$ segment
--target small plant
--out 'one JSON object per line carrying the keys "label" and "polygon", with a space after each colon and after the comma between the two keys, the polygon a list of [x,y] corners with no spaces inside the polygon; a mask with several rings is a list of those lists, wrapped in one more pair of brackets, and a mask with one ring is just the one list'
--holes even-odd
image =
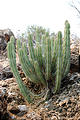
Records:
{"label": "small plant", "polygon": [[[21,65],[26,77],[28,77],[31,82],[36,83],[43,85],[46,89],[46,96],[45,100],[51,99],[50,98],[54,93],[58,93],[60,89],[61,84],[61,80],[65,78],[65,77],[68,73],[70,68],[70,25],[67,20],[65,23],[64,38],[64,40],[62,40],[62,33],[59,31],[57,35],[57,37],[55,40],[54,38],[50,36],[49,32],[46,32],[45,30],[45,34],[41,35],[40,34],[37,30],[36,33],[36,44],[34,47],[32,39],[33,36],[29,31],[28,36],[28,42],[29,56],[27,53],[27,48],[25,43],[21,43],[21,41],[19,40],[17,40],[17,49],[19,58]],[[29,103],[32,102],[31,97],[31,96],[38,97],[42,96],[44,94],[36,95],[34,94],[26,87],[25,86],[21,79],[21,78],[17,69],[16,62],[16,55],[14,43],[15,40],[13,36],[10,38],[10,42],[9,42],[7,47],[9,62],[10,62],[10,66],[18,84],[21,92],[24,97]],[[42,38],[39,38],[40,37]],[[44,93],[45,95],[45,92]]]}

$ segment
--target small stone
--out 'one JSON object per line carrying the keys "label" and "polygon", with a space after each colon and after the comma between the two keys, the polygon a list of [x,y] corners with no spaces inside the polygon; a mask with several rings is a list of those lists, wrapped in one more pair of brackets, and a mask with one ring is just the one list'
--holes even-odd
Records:
{"label": "small stone", "polygon": [[52,116],[51,119],[52,120],[58,120],[56,116]]}
{"label": "small stone", "polygon": [[68,103],[69,99],[67,98],[66,98],[59,103],[60,106],[65,105]]}
{"label": "small stone", "polygon": [[5,87],[1,87],[0,90],[0,97],[5,95],[6,93],[6,88]]}
{"label": "small stone", "polygon": [[30,118],[35,115],[35,112],[32,112],[26,115],[28,116],[26,117]]}
{"label": "small stone", "polygon": [[72,107],[68,108],[68,110],[70,113],[72,109],[70,108]]}
{"label": "small stone", "polygon": [[50,107],[50,104],[48,104],[43,107],[46,108]]}
{"label": "small stone", "polygon": [[51,98],[50,100],[45,102],[45,104],[49,104],[53,101],[52,100]]}
{"label": "small stone", "polygon": [[15,95],[17,94],[14,92],[10,93],[12,92],[8,92],[9,97],[10,96]]}
{"label": "small stone", "polygon": [[22,113],[23,111],[28,112],[28,107],[25,105],[18,105],[18,108]]}
{"label": "small stone", "polygon": [[12,119],[14,120],[15,118],[15,116],[11,116]]}

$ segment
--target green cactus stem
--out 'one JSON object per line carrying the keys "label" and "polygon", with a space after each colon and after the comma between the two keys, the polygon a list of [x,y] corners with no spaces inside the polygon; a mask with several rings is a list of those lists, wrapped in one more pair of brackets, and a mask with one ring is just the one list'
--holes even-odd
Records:
{"label": "green cactus stem", "polygon": [[51,42],[49,37],[47,38],[46,39],[46,80],[50,80],[51,76]]}
{"label": "green cactus stem", "polygon": [[66,48],[67,46],[66,51],[66,66],[64,75],[65,77],[68,73],[70,68],[70,25],[67,20],[65,23],[65,38],[67,42],[66,43]]}
{"label": "green cactus stem", "polygon": [[66,19],[65,24],[64,34],[63,47],[63,71],[65,71],[63,75],[63,77],[65,77],[69,71],[70,67],[70,25]]}
{"label": "green cactus stem", "polygon": [[32,37],[29,33],[28,37],[29,49],[30,57],[32,60],[33,62],[35,60],[35,56],[33,44]]}
{"label": "green cactus stem", "polygon": [[62,33],[60,32],[58,32],[57,43],[57,52],[56,50],[57,54],[57,58],[56,71],[56,79],[55,92],[58,92],[60,88],[62,76]]}
{"label": "green cactus stem", "polygon": [[[7,47],[8,55],[9,60],[11,69],[14,75],[19,86],[21,92],[25,99],[30,103],[31,103],[31,98],[30,97],[29,90],[26,88],[21,79],[18,71],[16,65],[16,61],[15,63],[16,59],[15,61],[16,57],[16,56],[13,42],[9,42]],[[14,38],[12,37],[9,39],[14,40]]]}

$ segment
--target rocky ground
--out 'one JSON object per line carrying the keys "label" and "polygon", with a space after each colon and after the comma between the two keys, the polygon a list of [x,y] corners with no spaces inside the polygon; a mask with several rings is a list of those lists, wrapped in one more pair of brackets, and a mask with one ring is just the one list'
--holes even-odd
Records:
{"label": "rocky ground", "polygon": [[[28,104],[24,99],[20,93],[18,86],[9,66],[9,63],[6,52],[6,49],[1,52],[0,55],[0,120],[80,120],[80,82],[79,63],[79,48],[80,40],[76,40],[76,42],[75,43],[75,39],[71,39],[71,65],[70,72],[63,82],[62,83],[60,93],[53,96],[50,100],[45,102],[46,103],[40,104],[38,107],[38,100],[34,101],[34,104]],[[26,85],[30,85],[30,87],[33,86],[33,88],[32,89],[36,92],[40,90],[40,86],[32,85],[28,81],[25,77],[23,73],[19,64],[18,65],[18,69],[22,78]],[[18,62],[18,57],[17,60]]]}

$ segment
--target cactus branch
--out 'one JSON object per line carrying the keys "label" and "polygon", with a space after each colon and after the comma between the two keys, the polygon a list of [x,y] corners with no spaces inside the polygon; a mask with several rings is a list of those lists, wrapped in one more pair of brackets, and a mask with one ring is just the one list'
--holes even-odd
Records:
{"label": "cactus branch", "polygon": [[[25,99],[27,99],[27,100],[30,104],[31,100],[29,93],[29,90],[26,88],[21,79],[18,71],[16,65],[15,59],[16,57],[14,48],[13,50],[14,46],[12,42],[9,42],[7,47],[8,55],[9,60],[11,69],[14,74],[14,75],[19,86],[21,92]],[[13,38],[14,37],[11,37],[11,41]]]}
{"label": "cactus branch", "polygon": [[56,67],[57,65],[56,70],[56,79],[55,92],[58,92],[60,88],[62,76],[62,33],[60,32],[58,32],[57,45],[57,63]]}

